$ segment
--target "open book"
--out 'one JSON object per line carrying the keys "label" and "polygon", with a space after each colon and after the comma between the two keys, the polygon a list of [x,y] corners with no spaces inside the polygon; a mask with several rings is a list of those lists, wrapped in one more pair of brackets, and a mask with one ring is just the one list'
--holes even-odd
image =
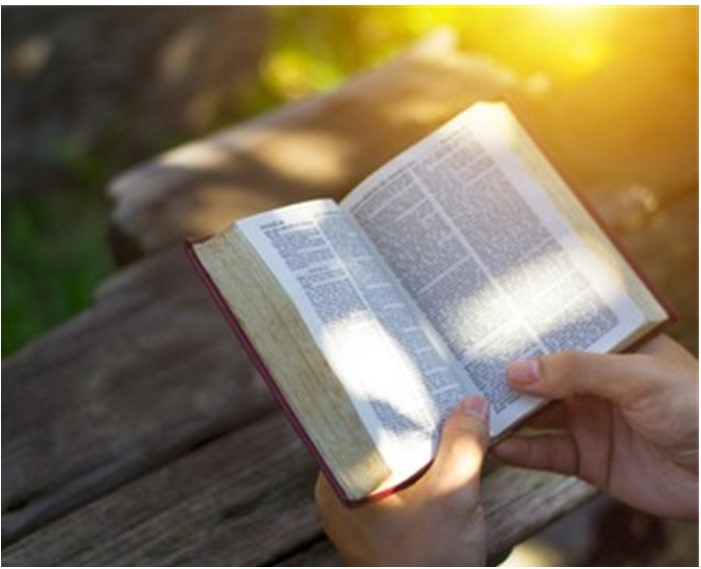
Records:
{"label": "open book", "polygon": [[621,351],[658,328],[670,315],[536,147],[505,103],[478,103],[373,173],[338,204],[330,200],[309,201],[244,218],[214,237],[189,246],[193,259],[253,359],[338,493],[348,503],[384,494],[408,481],[430,463],[437,446],[442,420],[467,394],[482,393],[490,402],[491,436],[497,437],[544,403],[509,390],[504,373],[509,362],[571,348],[598,352]]}

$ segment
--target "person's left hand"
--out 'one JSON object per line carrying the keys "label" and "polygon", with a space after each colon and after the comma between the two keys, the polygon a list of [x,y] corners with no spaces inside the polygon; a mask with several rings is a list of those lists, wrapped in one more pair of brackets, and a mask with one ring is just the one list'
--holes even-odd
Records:
{"label": "person's left hand", "polygon": [[340,502],[324,477],[319,475],[315,491],[317,507],[325,531],[338,550],[347,565],[423,566],[484,565],[486,552],[484,515],[480,501],[480,473],[488,441],[488,402],[482,398],[474,396],[464,400],[445,421],[436,458],[424,475],[412,485],[382,500],[354,508],[348,508]]}

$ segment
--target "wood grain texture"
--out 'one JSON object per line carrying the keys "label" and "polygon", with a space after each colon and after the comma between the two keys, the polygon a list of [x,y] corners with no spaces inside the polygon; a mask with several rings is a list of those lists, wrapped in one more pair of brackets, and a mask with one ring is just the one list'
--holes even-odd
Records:
{"label": "wood grain texture", "polygon": [[[559,517],[573,510],[596,493],[592,487],[574,478],[501,466],[496,468],[485,477],[482,483],[485,507],[488,539],[487,561],[491,564],[501,562],[511,549],[521,541],[546,526]],[[279,562],[285,566],[341,566],[342,562],[329,540],[324,538]]]}
{"label": "wood grain texture", "polygon": [[[4,561],[17,564],[68,563],[185,563],[191,545],[186,543],[183,557],[171,558],[169,552],[145,549],[135,557],[123,556],[128,548],[101,549],[122,530],[111,521],[117,507],[125,527],[131,527],[153,511],[161,511],[168,500],[170,469],[189,459],[189,455],[133,483],[150,485],[142,494],[121,485],[217,434],[236,427],[268,409],[269,401],[258,378],[252,378],[246,364],[241,362],[235,342],[178,251],[151,258],[114,277],[102,287],[94,308],[3,364],[3,453],[4,531],[9,542],[71,509],[78,509],[5,550]],[[490,552],[493,556],[573,507],[591,493],[587,487],[570,479],[498,470],[485,481],[490,527]],[[621,230],[627,246],[680,310],[695,303],[695,278],[678,279],[678,266],[695,266],[694,244],[682,238],[696,219],[696,193],[656,210],[652,221],[639,228]],[[285,480],[278,493],[271,489],[265,517],[248,535],[254,541],[259,529],[284,514],[287,502],[296,493],[295,512],[308,521],[312,516],[310,481],[314,470],[301,451],[292,451],[300,456],[299,475],[287,458],[256,474],[261,484],[279,484],[278,472],[289,476],[292,491]],[[319,539],[318,528],[307,530],[280,549],[272,548],[264,560],[246,552],[234,553],[249,563],[277,562],[284,565],[330,565],[335,553]],[[235,469],[247,470],[251,430],[230,434],[236,444],[220,451]],[[683,312],[681,340],[689,344],[694,332],[686,323],[695,314]],[[298,448],[296,440],[283,427],[277,445]],[[207,461],[193,463],[192,479],[208,475]],[[246,526],[246,509],[233,504],[228,513]],[[190,527],[188,521],[180,531],[201,536],[204,530]],[[226,563],[224,555],[233,555],[226,547],[220,557],[205,561]],[[110,519],[98,518],[107,502]],[[200,498],[194,497],[189,507],[197,512]],[[209,553],[202,549],[196,561],[203,563]],[[92,498],[112,491],[109,495],[84,507]],[[187,539],[174,533],[170,538],[177,544]],[[107,533],[96,536],[91,533],[96,528]],[[205,448],[219,449],[219,440]],[[143,538],[154,539],[152,529]]]}
{"label": "wood grain texture", "polygon": [[302,548],[295,553],[279,561],[275,566],[292,567],[300,567],[304,566],[309,567],[342,567],[344,564],[330,541],[323,535],[322,535],[309,546]]}
{"label": "wood grain texture", "polygon": [[289,203],[319,197],[340,197],[380,165],[476,100],[494,97],[507,91],[513,82],[511,73],[481,58],[470,58],[458,53],[456,37],[446,33],[430,37],[389,63],[354,77],[336,91],[283,107],[264,116],[178,148],[121,175],[110,184],[109,192],[114,204],[112,220],[122,236],[135,242],[134,250],[153,251],[180,239],[185,235],[198,236],[220,231],[233,219]]}
{"label": "wood grain texture", "polygon": [[[136,557],[123,556],[128,548],[100,549],[113,539],[122,544],[121,527],[130,527],[152,511],[159,512],[168,504],[169,470],[190,459],[190,454],[131,484],[148,484],[149,491],[137,492],[120,484],[152,469],[209,437],[236,426],[225,405],[237,406],[248,419],[259,414],[256,397],[267,401],[260,382],[254,384],[253,398],[239,397],[230,380],[240,363],[232,336],[206,298],[199,282],[173,287],[173,283],[193,278],[179,251],[152,258],[113,278],[100,290],[95,308],[4,364],[7,373],[3,387],[4,490],[9,504],[21,505],[3,517],[12,539],[73,508],[78,509],[5,550],[5,561],[20,564],[35,564],[62,559],[68,564],[99,563],[131,564],[180,563],[195,559],[184,534],[194,533],[200,539],[204,531],[184,521],[165,542],[183,545],[182,557],[168,557],[169,551],[150,550],[147,543]],[[494,472],[485,483],[490,525],[490,552],[493,557],[552,519],[574,507],[591,492],[587,486],[569,479],[507,470]],[[694,245],[682,239],[696,219],[696,193],[691,193],[655,211],[651,221],[634,228],[618,229],[645,271],[663,286],[678,309],[693,303],[694,280],[678,278],[678,266],[694,262]],[[266,505],[266,519],[245,535],[270,547],[262,527],[284,514],[289,499],[294,498],[294,519],[312,520],[311,487],[313,468],[302,452],[295,450],[303,467],[286,458],[257,473],[260,484],[279,484],[278,472],[285,473],[280,491],[265,490],[274,500]],[[321,539],[314,521],[280,549],[273,547],[263,560],[236,546],[233,552],[248,563],[327,565],[334,554]],[[247,471],[250,452],[250,429],[230,434],[237,444],[220,451],[237,470]],[[198,553],[197,563],[231,563],[230,538],[219,537],[226,544],[220,557],[209,558],[208,546]],[[247,528],[246,511],[235,498],[228,512]],[[281,428],[277,445],[299,447],[289,430]],[[206,461],[193,463],[193,478],[209,475]],[[203,349],[204,338],[219,338],[223,345],[209,352]],[[112,524],[115,508],[121,508],[122,526]],[[170,324],[168,340],[159,339],[166,321]],[[198,511],[198,500],[208,500],[205,495],[190,502],[191,511]],[[90,528],[102,528],[104,535],[84,534]],[[79,508],[92,499],[113,490],[112,494]],[[110,519],[95,518],[105,507]],[[204,448],[218,449],[219,440]],[[153,528],[143,538],[154,539]],[[165,393],[176,399],[162,402]],[[263,445],[262,454],[275,453]]]}
{"label": "wood grain texture", "polygon": [[483,498],[485,506],[488,539],[487,550],[488,559],[499,559],[511,548],[521,541],[561,516],[572,510],[596,493],[594,488],[578,479],[545,472],[533,471],[508,467],[501,467],[490,474],[483,482]]}
{"label": "wood grain texture", "polygon": [[[178,248],[151,257],[114,276],[99,290],[94,307],[3,362],[3,539],[5,564],[208,564],[334,565],[338,560],[322,536],[314,516],[310,495],[315,469],[280,415],[267,415],[272,405],[262,382],[250,370],[233,337]],[[137,250],[154,254],[188,234],[199,235],[220,229],[229,219],[301,199],[343,194],[370,171],[473,100],[492,96],[511,88],[509,74],[486,63],[459,56],[451,43],[440,40],[420,47],[381,68],[359,76],[339,91],[288,107],[167,154],[118,178],[111,187],[115,225]],[[681,320],[671,334],[696,351],[698,338],[698,189],[687,188],[671,193],[635,186],[587,193],[644,269],[679,311]],[[485,480],[491,558],[591,495],[591,488],[572,479],[501,468]]]}
{"label": "wood grain texture", "polygon": [[[461,53],[450,34],[429,38],[387,64],[354,77],[336,91],[293,104],[214,135],[177,148],[116,178],[108,189],[114,203],[113,230],[124,240],[117,248],[126,257],[159,249],[187,235],[201,236],[220,230],[233,219],[288,203],[319,197],[340,197],[381,164],[475,100],[508,94],[540,141],[549,140],[552,147],[545,146],[551,155],[562,149],[545,135],[548,128],[538,121],[543,118],[530,101],[527,88],[504,69]],[[618,182],[578,188],[624,239],[635,243],[630,250],[646,250],[638,260],[662,289],[669,284],[673,295],[683,296],[680,310],[690,317],[680,324],[678,336],[694,351],[699,334],[693,332],[698,303],[679,290],[678,280],[664,276],[684,270],[686,283],[695,281],[691,269],[698,254],[696,222],[689,217],[694,210],[685,210],[679,223],[665,223],[664,208],[673,203],[697,200],[697,186],[663,186],[656,188]],[[669,242],[676,250],[671,258],[656,250],[648,260],[647,251]],[[659,166],[674,180],[675,172],[667,159]],[[615,163],[596,164],[599,169],[615,169]],[[693,177],[693,167],[683,178]]]}
{"label": "wood grain texture", "polygon": [[142,477],[42,528],[4,550],[2,562],[14,565],[214,565],[257,565],[269,563],[319,535],[319,529],[311,499],[316,469],[284,418],[276,413],[248,427],[228,434]]}
{"label": "wood grain texture", "polygon": [[[178,459],[51,523],[3,550],[3,563],[11,565],[231,565],[263,565],[270,564],[324,566],[338,564],[338,558],[322,535],[311,500],[316,469],[283,417],[275,414],[211,442],[207,445]],[[504,467],[493,472],[483,482],[489,541],[488,546],[490,557],[496,557],[556,517],[565,513],[593,494],[591,487],[572,478]]]}
{"label": "wood grain texture", "polygon": [[193,272],[180,247],[136,265],[109,280],[98,294],[95,306],[3,362],[2,411],[3,542],[11,541],[38,525],[212,437],[250,421],[271,408],[271,400],[262,382],[251,370],[236,341]]}

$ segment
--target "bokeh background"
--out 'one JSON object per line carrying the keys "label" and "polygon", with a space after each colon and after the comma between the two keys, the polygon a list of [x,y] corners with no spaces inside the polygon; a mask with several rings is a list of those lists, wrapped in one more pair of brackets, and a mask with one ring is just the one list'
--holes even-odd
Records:
{"label": "bokeh background", "polygon": [[4,357],[88,304],[95,286],[116,268],[107,247],[108,202],[103,188],[121,170],[166,149],[279,105],[339,86],[348,75],[388,59],[413,40],[444,24],[457,30],[462,50],[502,65],[527,92],[548,145],[556,149],[566,168],[581,184],[615,187],[633,183],[667,192],[683,192],[697,185],[698,65],[698,16],[696,7],[557,8],[477,7],[292,7],[2,8],[2,69],[3,277],[2,352]]}
{"label": "bokeh background", "polygon": [[[634,212],[655,212],[660,204],[687,203],[698,191],[698,7],[299,7],[2,7],[2,238],[2,354],[4,358],[89,305],[97,286],[120,267],[113,254],[107,183],[120,172],[163,151],[285,104],[340,86],[348,76],[384,62],[418,38],[444,25],[456,30],[461,51],[500,70],[538,129],[539,136],[573,181],[599,195],[609,193],[623,214],[617,216],[630,232],[650,219]],[[641,516],[598,499],[533,542],[540,563],[561,563],[586,560],[590,564],[697,565],[698,530]],[[682,231],[669,234],[669,250],[697,251],[689,266],[680,266],[674,278],[698,296],[698,216],[695,210],[678,221]],[[682,307],[686,345],[697,353],[698,299]],[[536,548],[556,542],[561,549]]]}

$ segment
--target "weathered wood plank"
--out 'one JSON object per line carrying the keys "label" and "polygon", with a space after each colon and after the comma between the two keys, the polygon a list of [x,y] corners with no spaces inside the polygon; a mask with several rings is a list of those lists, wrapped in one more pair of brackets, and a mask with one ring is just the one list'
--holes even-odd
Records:
{"label": "weathered wood plank", "polygon": [[[615,203],[639,199],[667,202],[698,180],[696,132],[681,110],[665,117],[676,135],[658,140],[640,136],[640,131],[659,127],[660,116],[641,115],[610,127],[597,105],[585,105],[582,96],[592,97],[592,89],[553,90],[538,94],[527,80],[491,62],[460,52],[454,37],[447,33],[431,36],[391,62],[350,79],[338,90],[282,107],[276,111],[175,149],[114,179],[108,191],[114,202],[113,222],[117,233],[125,237],[133,250],[152,251],[189,234],[198,235],[218,231],[232,219],[267,208],[314,197],[340,197],[380,165],[475,100],[507,94],[555,162],[563,166],[570,179],[591,194],[602,193]],[[679,84],[679,108],[694,114],[694,88]],[[601,148],[618,146],[625,139],[626,152],[602,154]],[[625,188],[645,179],[654,187]],[[655,160],[642,160],[640,156],[654,156]],[[586,140],[576,135],[587,132]]]}
{"label": "weathered wood plank", "polygon": [[316,470],[282,415],[274,414],[252,425],[224,436],[146,475],[38,530],[4,550],[3,563],[27,565],[244,565],[265,564],[317,535],[319,531],[310,499]]}
{"label": "weathered wood plank", "polygon": [[142,262],[109,280],[99,293],[94,307],[2,363],[2,455],[3,543],[12,540],[44,522],[216,435],[251,420],[272,407],[263,383],[251,370],[236,341],[195,276],[181,248]]}
{"label": "weathered wood plank", "polygon": [[[4,539],[8,541],[180,453],[196,443],[252,418],[270,405],[261,383],[254,380],[233,338],[178,250],[138,265],[114,277],[101,290],[95,308],[3,363],[3,411]],[[698,264],[697,240],[688,238],[697,228],[697,193],[689,192],[674,203],[645,214],[643,222],[618,224],[626,245],[680,313],[680,322],[671,333],[692,350],[697,350]]]}
{"label": "weathered wood plank", "polygon": [[[501,467],[486,476],[483,482],[483,495],[485,503],[488,540],[488,558],[491,564],[498,563],[518,543],[544,527],[559,517],[573,510],[584,501],[595,495],[596,491],[590,486],[574,478],[517,469]],[[342,566],[341,561],[328,539],[321,539],[310,546],[279,562],[279,566]]]}
{"label": "weathered wood plank", "polygon": [[526,470],[509,467],[503,467],[494,471],[483,483],[483,496],[487,524],[488,542],[487,554],[489,559],[498,559],[521,541],[547,525],[559,517],[571,511],[587,499],[595,495],[596,489],[574,477],[567,477],[550,473]]}
{"label": "weathered wood plank", "polygon": [[[554,478],[547,480],[547,475],[516,472],[510,469],[498,471],[489,477],[485,483],[485,494],[490,505],[488,508],[491,532],[490,551],[493,556],[537,529],[554,517],[567,511],[588,495],[591,489],[569,479]],[[693,303],[692,293],[696,288],[693,273],[686,279],[678,279],[679,267],[687,267],[696,263],[693,255],[695,248],[682,238],[688,233],[690,224],[695,224],[697,195],[693,192],[676,202],[656,211],[652,221],[631,229],[623,229],[624,239],[631,250],[641,261],[644,269],[656,271],[651,276],[663,285],[671,301],[678,306]],[[9,548],[10,559],[19,563],[30,550],[32,555],[59,555],[54,548],[65,542],[67,547],[73,547],[76,539],[81,543],[92,543],[94,536],[86,538],[76,529],[84,522],[89,527],[103,527],[105,523],[93,518],[96,514],[90,512],[101,511],[103,501],[113,499],[128,510],[122,513],[125,526],[139,520],[141,516],[128,508],[138,508],[144,501],[122,493],[129,485],[114,492],[115,499],[110,496],[80,509],[47,527],[47,534],[40,530],[33,535],[21,541],[17,549]],[[327,565],[334,554],[323,542],[315,543],[318,528],[307,533],[308,527],[302,535],[292,535],[293,539],[280,549],[273,549],[265,560],[251,557],[244,551],[245,562],[265,563],[276,561],[283,564]],[[131,280],[128,271],[111,281],[102,291],[98,307],[108,299],[121,293],[131,299],[129,306],[140,307],[138,299],[149,295],[130,288],[128,284]],[[173,280],[177,273],[167,271],[169,264],[164,257],[148,261],[136,267],[149,267],[148,274],[160,274],[166,280],[158,279],[151,284],[150,295],[162,295],[164,299],[168,299],[167,288],[161,283]],[[281,493],[286,497],[291,497],[296,492],[301,493],[296,497],[307,516],[313,517],[311,506],[311,490],[309,484],[291,490],[287,488]],[[100,552],[95,562],[126,563],[137,562],[137,559],[119,557],[122,550],[117,547],[114,559],[107,557],[108,553]],[[240,462],[248,451],[245,446],[237,447],[237,451],[229,453],[231,462],[244,471],[247,465]],[[150,481],[154,509],[160,511],[168,499],[159,497],[158,484]],[[296,480],[295,468],[290,469],[286,463],[270,466],[270,472],[279,470],[289,475],[291,480]],[[138,562],[172,562],[170,558],[153,557],[155,553],[147,552]],[[66,559],[65,563],[93,563],[92,557],[74,557],[72,553]],[[207,562],[227,563],[223,558],[231,553],[225,547],[216,558],[207,558]],[[280,511],[273,509],[268,511],[267,516],[274,519],[281,515],[286,507],[284,499],[280,503]],[[297,443],[285,435],[278,439],[278,445],[291,445],[297,449]],[[296,553],[289,558],[285,557],[286,552],[295,551],[303,543],[313,543],[308,549]],[[231,339],[230,332],[223,326],[221,330],[212,330],[211,335],[221,334],[222,339]],[[205,531],[195,527],[186,526],[182,531],[200,536]],[[64,520],[72,520],[71,529],[54,533],[56,527],[63,527]],[[119,483],[117,479],[108,479],[107,483],[99,490],[103,492]],[[250,431],[243,431],[233,436],[240,437],[243,446],[250,435]],[[232,357],[228,345],[221,357],[227,360]],[[202,365],[208,369],[212,366],[206,354]],[[140,413],[145,414],[157,422],[158,418],[149,414],[147,409],[141,409]],[[232,503],[229,512],[244,512]],[[40,558],[26,558],[27,563],[40,563]],[[682,322],[694,317],[693,313],[682,315]],[[306,465],[301,469],[313,471],[312,465],[302,460]],[[179,544],[182,538],[175,533],[171,538]],[[212,312],[211,316],[214,322],[219,322],[219,315]],[[74,409],[67,406],[62,412],[69,415]],[[261,484],[269,484],[263,480],[269,475],[260,474]],[[305,480],[313,479],[313,473],[307,472]],[[124,540],[109,532],[110,539]],[[59,486],[59,502],[65,489]],[[74,454],[70,453],[62,458],[69,461]],[[200,290],[200,283],[194,283],[194,290]],[[168,488],[169,484],[161,482],[161,488]],[[58,428],[65,428],[67,424],[62,422]],[[673,239],[668,243],[665,239],[668,235]],[[83,502],[82,497],[72,505]],[[193,472],[202,466],[193,466]],[[195,511],[199,508],[195,505],[190,505]],[[113,408],[112,413],[118,413],[117,408]],[[679,241],[685,245],[673,245]],[[191,476],[203,476],[201,472]],[[521,516],[527,517],[524,524]],[[42,539],[34,536],[49,536]],[[153,480],[148,475],[144,479]],[[99,541],[107,539],[103,535]],[[74,493],[81,492],[78,487]],[[111,532],[117,530],[107,527]],[[56,512],[66,511],[60,508]],[[67,359],[72,359],[70,352]],[[273,484],[278,479],[273,477]],[[230,481],[233,485],[239,482]],[[138,479],[134,484],[142,482]],[[97,436],[91,432],[91,437]],[[497,498],[489,496],[496,494]],[[255,535],[256,530],[249,535]],[[293,518],[298,515],[297,510]],[[67,420],[64,416],[61,421]]]}
{"label": "weathered wood plank", "polygon": [[313,542],[311,546],[304,548],[290,556],[280,560],[274,565],[285,567],[340,567],[344,565],[332,544],[323,534],[319,539]]}
{"label": "weathered wood plank", "polygon": [[510,73],[482,58],[470,58],[458,52],[456,39],[448,33],[432,36],[389,63],[352,78],[336,91],[293,104],[201,140],[183,146],[122,174],[112,182],[108,192],[114,203],[113,222],[121,235],[133,241],[137,250],[154,251],[187,235],[197,236],[218,231],[236,218],[287,203],[318,197],[341,197],[367,175],[400,151],[476,100],[494,97],[507,91],[514,82]]}
{"label": "weathered wood plank", "polygon": [[[115,277],[103,289],[94,308],[2,364],[6,375],[3,384],[3,540],[12,540],[158,466],[198,444],[246,422],[268,409],[270,402],[260,382],[254,380],[233,339],[178,251],[145,262]],[[290,201],[323,195],[339,195],[396,152],[475,99],[491,96],[509,88],[509,78],[501,69],[460,56],[447,44],[419,49],[378,70],[362,75],[338,92],[298,104],[174,152],[119,179],[112,187],[118,227],[144,250],[155,251],[184,235],[212,232],[235,217]],[[697,203],[696,190],[672,194],[632,188],[621,194],[592,193],[596,204],[614,224],[641,264],[681,312],[682,322],[675,333],[689,348],[696,349],[698,301]],[[265,561],[274,562],[315,536],[311,534]],[[561,495],[575,503],[580,495],[562,487]],[[312,559],[323,545],[309,547],[307,560]],[[48,542],[37,542],[38,554]],[[84,559],[72,552],[70,559]],[[546,488],[535,493],[547,496]]]}
{"label": "weathered wood plank", "polygon": [[[10,565],[223,565],[301,564],[318,566],[338,563],[332,549],[320,539],[321,532],[311,499],[316,469],[282,416],[275,414],[243,429],[224,436],[197,450],[182,457],[51,523],[3,550],[3,562]],[[504,467],[487,476],[483,486],[489,533],[489,556],[495,557],[592,494],[590,487],[572,478]],[[309,544],[309,548],[298,552],[302,544]]]}

